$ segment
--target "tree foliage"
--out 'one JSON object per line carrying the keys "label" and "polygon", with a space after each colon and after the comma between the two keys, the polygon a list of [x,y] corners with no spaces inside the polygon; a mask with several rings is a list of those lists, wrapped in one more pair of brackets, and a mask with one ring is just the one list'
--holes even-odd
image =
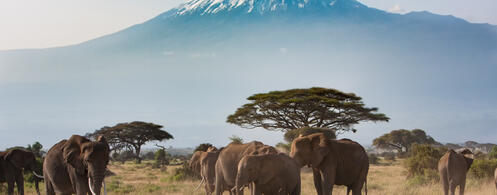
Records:
{"label": "tree foliage", "polygon": [[335,89],[314,87],[306,89],[292,89],[284,91],[274,91],[267,93],[262,93],[253,95],[247,98],[250,102],[237,109],[235,113],[228,116],[227,122],[238,125],[244,128],[263,128],[269,130],[278,130],[286,132],[295,129],[306,127],[314,127],[332,129],[337,133],[347,131],[356,131],[352,126],[364,121],[388,121],[389,119],[386,115],[378,112],[378,108],[374,107],[369,108],[362,102],[362,98],[352,93],[345,93]]}
{"label": "tree foliage", "polygon": [[400,153],[408,151],[412,144],[416,143],[419,144],[440,144],[431,137],[429,136],[423,130],[419,129],[414,129],[410,131],[403,129],[398,130],[394,130],[389,133],[383,135],[373,140],[373,145],[381,149],[392,149],[396,150]]}
{"label": "tree foliage", "polygon": [[196,151],[204,151],[204,152],[208,150],[210,147],[214,147],[212,144],[208,143],[203,143],[199,145],[194,149],[194,153]]}
{"label": "tree foliage", "polygon": [[293,142],[294,139],[300,136],[300,135],[305,136],[315,133],[322,133],[327,137],[330,139],[336,139],[336,135],[334,130],[325,128],[311,127],[304,127],[302,128],[294,129],[286,132],[284,135],[285,142],[286,141],[290,143]]}
{"label": "tree foliage", "polygon": [[135,159],[139,162],[141,161],[140,154],[141,146],[148,142],[153,141],[161,141],[171,139],[174,137],[166,131],[162,130],[163,126],[157,124],[138,121],[127,123],[120,123],[114,126],[110,127],[104,127],[87,136],[95,138],[101,135],[105,137],[111,148],[111,150],[118,151],[125,149],[130,149],[134,150],[135,155]]}

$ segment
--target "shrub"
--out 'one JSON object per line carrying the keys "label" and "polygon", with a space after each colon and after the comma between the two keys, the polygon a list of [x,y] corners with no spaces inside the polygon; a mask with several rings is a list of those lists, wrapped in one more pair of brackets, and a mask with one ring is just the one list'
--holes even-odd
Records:
{"label": "shrub", "polygon": [[383,156],[385,160],[394,161],[395,161],[396,157],[395,153],[391,152],[387,152],[386,154],[385,152]]}
{"label": "shrub", "polygon": [[[440,148],[436,148],[429,145],[418,145],[416,144],[411,147],[410,156],[404,161],[404,165],[408,172],[408,177],[413,178],[411,177],[420,176],[427,177],[426,174],[428,172],[432,172],[429,170],[437,170],[438,162],[445,152],[445,150]],[[430,179],[429,177],[424,179]]]}
{"label": "shrub", "polygon": [[244,143],[243,142],[243,139],[241,137],[234,135],[231,137],[229,137],[229,140],[231,140],[231,143],[240,144]]}
{"label": "shrub", "polygon": [[283,152],[288,153],[290,152],[291,148],[291,143],[288,143],[280,142],[275,145],[277,149],[283,150]]}
{"label": "shrub", "polygon": [[493,146],[491,150],[488,154],[488,158],[493,159],[497,159],[497,146]]}
{"label": "shrub", "polygon": [[173,174],[169,177],[169,181],[182,181],[190,179],[201,179],[199,175],[192,170],[188,165],[187,163],[184,163],[182,166],[174,170],[174,174]]}
{"label": "shrub", "polygon": [[475,159],[473,162],[471,167],[469,171],[469,174],[477,178],[490,178],[494,176],[494,171],[497,167],[497,159]]}
{"label": "shrub", "polygon": [[164,149],[160,149],[156,151],[154,155],[155,162],[154,166],[160,167],[161,166],[165,165],[169,165],[169,161],[167,157],[166,153]]}
{"label": "shrub", "polygon": [[194,153],[196,151],[206,151],[209,149],[207,148],[214,147],[212,144],[208,143],[203,143],[199,145],[194,149]]}
{"label": "shrub", "polygon": [[369,162],[369,164],[379,164],[379,159],[376,154],[370,153],[372,154],[368,154]]}

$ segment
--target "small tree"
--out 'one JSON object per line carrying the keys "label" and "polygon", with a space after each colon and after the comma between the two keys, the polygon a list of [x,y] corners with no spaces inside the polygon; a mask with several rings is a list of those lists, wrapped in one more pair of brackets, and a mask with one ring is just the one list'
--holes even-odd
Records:
{"label": "small tree", "polygon": [[428,136],[423,130],[419,129],[415,129],[411,131],[403,129],[394,130],[389,133],[383,135],[373,140],[373,145],[381,149],[392,149],[397,150],[399,154],[403,152],[408,152],[408,151],[412,144],[416,143],[419,144],[440,144],[435,141],[432,137]]}
{"label": "small tree", "polygon": [[168,161],[165,149],[160,149],[155,152],[155,158],[156,164],[161,166],[165,165],[169,165],[169,161]]}
{"label": "small tree", "polygon": [[166,131],[162,130],[163,126],[152,123],[143,122],[139,121],[135,121],[130,123],[120,123],[112,127],[104,127],[99,130],[97,130],[93,133],[87,136],[95,138],[102,135],[106,138],[112,150],[119,150],[125,148],[132,148],[135,153],[135,158],[139,164],[141,162],[140,153],[142,145],[148,142],[153,141],[161,141],[171,139],[174,137]]}
{"label": "small tree", "polygon": [[243,139],[241,137],[234,135],[231,137],[228,138],[231,140],[231,143],[240,144],[244,143],[243,142]]}
{"label": "small tree", "polygon": [[43,146],[38,142],[36,142],[32,145],[29,145],[28,143],[27,150],[32,152],[34,152],[32,153],[36,156],[34,157],[41,158],[44,154],[46,152],[42,151]]}
{"label": "small tree", "polygon": [[292,89],[284,91],[274,91],[267,93],[262,93],[253,95],[247,98],[250,102],[237,109],[235,113],[228,116],[227,122],[238,125],[244,128],[263,128],[269,130],[279,130],[285,132],[298,128],[309,127],[314,127],[332,129],[337,133],[349,131],[355,132],[354,125],[364,121],[388,121],[389,119],[386,115],[378,112],[378,108],[372,107],[366,107],[361,98],[352,93],[345,93],[335,89],[331,89],[315,87],[307,89]]}

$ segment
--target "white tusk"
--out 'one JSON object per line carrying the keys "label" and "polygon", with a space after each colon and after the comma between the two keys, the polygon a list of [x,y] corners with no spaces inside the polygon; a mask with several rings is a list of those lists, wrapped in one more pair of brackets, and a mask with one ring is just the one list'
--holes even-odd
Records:
{"label": "white tusk", "polygon": [[44,179],[44,176],[39,175],[34,171],[31,172],[35,175],[35,176],[39,178]]}
{"label": "white tusk", "polygon": [[202,184],[203,183],[204,183],[205,178],[203,177],[200,184],[193,190],[195,191],[199,190],[198,189]]}
{"label": "white tusk", "polygon": [[104,195],[107,195],[106,188],[105,178],[103,181]]}
{"label": "white tusk", "polygon": [[90,176],[88,179],[88,183],[90,191],[91,191],[92,195],[96,195],[96,194],[92,188],[91,182],[92,184]]}

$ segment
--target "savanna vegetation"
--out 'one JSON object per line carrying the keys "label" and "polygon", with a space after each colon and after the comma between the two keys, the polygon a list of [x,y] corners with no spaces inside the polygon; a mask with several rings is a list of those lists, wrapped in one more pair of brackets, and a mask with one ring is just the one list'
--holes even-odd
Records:
{"label": "savanna vegetation", "polygon": [[[361,98],[353,93],[345,93],[335,89],[317,88],[295,89],[257,94],[248,97],[249,102],[239,108],[227,118],[227,122],[246,128],[262,128],[268,130],[284,131],[284,142],[278,143],[275,147],[288,154],[292,142],[295,138],[321,132],[329,139],[336,139],[339,134],[350,131],[355,133],[354,125],[363,122],[386,122],[390,119],[375,107],[366,107]],[[158,149],[142,153],[142,146],[147,143],[164,141],[173,138],[161,125],[145,122],[136,121],[128,123],[120,123],[110,127],[105,126],[85,136],[96,140],[100,135],[106,138],[110,147],[111,162],[108,167],[112,174],[106,179],[108,194],[204,194],[203,187],[195,191],[195,187],[200,183],[200,175],[187,165],[191,155],[170,155],[165,147],[155,144]],[[437,168],[439,160],[450,148],[458,148],[455,144],[442,145],[421,129],[397,129],[373,139],[373,145],[377,150],[368,154],[370,166],[367,182],[368,194],[443,194]],[[487,153],[475,151],[473,164],[469,170],[465,194],[496,194],[492,175],[497,165],[497,145]],[[302,194],[316,194],[314,186],[312,173],[309,168],[302,168]],[[34,153],[38,161],[40,173],[44,153],[43,146],[37,142],[24,148]],[[28,173],[26,177],[26,194],[35,194],[32,175]],[[203,143],[195,147],[194,151],[206,151],[214,146],[209,143]],[[347,194],[344,186],[336,186],[333,194]],[[234,135],[228,138],[233,143],[244,143],[241,137]],[[6,192],[6,185],[0,185],[0,193]],[[41,191],[45,190],[42,182]]]}

